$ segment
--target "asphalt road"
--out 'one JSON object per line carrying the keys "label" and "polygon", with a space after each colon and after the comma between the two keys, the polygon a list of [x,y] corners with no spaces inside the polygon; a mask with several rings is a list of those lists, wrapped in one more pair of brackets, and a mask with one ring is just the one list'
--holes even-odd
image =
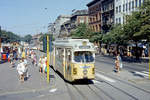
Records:
{"label": "asphalt road", "polygon": [[[113,71],[114,63],[114,59],[106,57],[101,56],[97,56],[96,59],[96,74],[95,72],[96,77],[95,80],[90,80],[78,81],[72,84],[72,83],[65,82],[61,76],[50,68],[50,81],[49,85],[46,81],[46,76],[45,74],[41,74],[38,72],[39,68],[31,64],[31,60],[29,59],[28,58],[29,66],[29,74],[30,76],[28,80],[23,83],[20,83],[18,79],[18,74],[16,70],[16,68],[9,68],[10,64],[9,63],[5,63],[0,65],[0,100],[94,100],[146,100],[150,100],[150,89],[143,87],[147,85],[150,87],[149,83],[150,83],[148,79],[145,83],[140,83],[144,85],[142,85],[136,84],[130,81],[128,81],[128,77],[146,80],[145,78],[142,78],[138,76],[132,76],[129,72],[134,70],[139,71],[147,70],[147,67],[142,67],[141,69],[141,64],[137,64],[124,62],[124,67],[123,71],[118,74]],[[42,53],[38,51],[36,51],[38,56],[42,56]],[[125,79],[121,76],[126,75],[126,79]],[[132,67],[134,64],[134,68]]]}

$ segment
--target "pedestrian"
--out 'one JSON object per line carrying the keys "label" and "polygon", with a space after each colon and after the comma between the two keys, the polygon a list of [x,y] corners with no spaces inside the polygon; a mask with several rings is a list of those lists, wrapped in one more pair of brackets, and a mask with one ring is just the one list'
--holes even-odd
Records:
{"label": "pedestrian", "polygon": [[145,52],[146,51],[142,50],[142,57],[145,57]]}
{"label": "pedestrian", "polygon": [[39,72],[42,73],[42,57],[40,56],[39,62],[38,67],[39,65]]}
{"label": "pedestrian", "polygon": [[18,58],[21,59],[21,48],[19,46],[18,51]]}
{"label": "pedestrian", "polygon": [[11,65],[11,67],[14,67],[13,56],[12,50],[9,55],[9,61]]}
{"label": "pedestrian", "polygon": [[26,58],[25,50],[23,50],[22,53],[22,58]]}
{"label": "pedestrian", "polygon": [[23,72],[24,72],[24,78],[26,78],[27,80],[28,76],[28,63],[26,58],[25,57],[24,62],[25,68]]}
{"label": "pedestrian", "polygon": [[115,70],[118,74],[119,70],[119,62],[116,56],[115,63]]}
{"label": "pedestrian", "polygon": [[122,70],[123,66],[122,59],[120,55],[120,53],[118,53],[117,56],[118,61],[119,65],[119,69]]}
{"label": "pedestrian", "polygon": [[30,51],[28,46],[27,51],[27,55],[29,58],[30,54]]}
{"label": "pedestrian", "polygon": [[33,55],[33,65],[37,66],[37,56],[35,52]]}
{"label": "pedestrian", "polygon": [[24,74],[25,68],[24,59],[21,59],[19,64],[17,65],[17,69],[19,76],[19,80],[22,82],[24,82]]}
{"label": "pedestrian", "polygon": [[43,73],[45,73],[46,69],[46,62],[47,58],[44,56],[43,55],[42,62]]}

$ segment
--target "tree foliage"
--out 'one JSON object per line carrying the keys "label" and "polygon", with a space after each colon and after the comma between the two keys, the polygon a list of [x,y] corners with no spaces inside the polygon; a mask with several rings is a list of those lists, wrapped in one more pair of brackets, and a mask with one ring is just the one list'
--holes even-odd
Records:
{"label": "tree foliage", "polygon": [[102,36],[100,32],[92,32],[92,31],[87,24],[81,23],[82,24],[78,24],[80,25],[72,32],[70,36],[73,38],[79,38],[84,39],[88,39],[92,42],[99,41],[102,39]]}
{"label": "tree foliage", "polygon": [[8,43],[9,42],[19,42],[21,39],[21,37],[12,32],[8,31],[2,30],[0,34],[1,39],[2,37],[2,42]]}
{"label": "tree foliage", "polygon": [[145,39],[149,41],[150,41],[150,1],[148,0],[146,0],[141,8],[134,12],[133,11],[131,15],[127,15],[125,16],[126,18],[126,23],[123,25],[118,25],[114,26],[110,32],[104,36],[103,37],[102,39],[104,43],[109,43],[107,44],[115,43],[119,45],[121,44],[125,44],[129,41],[131,40],[137,42],[143,39]]}
{"label": "tree foliage", "polygon": [[29,33],[28,35],[24,36],[23,40],[26,42],[30,43],[32,39],[32,37]]}
{"label": "tree foliage", "polygon": [[39,39],[40,42],[42,42],[44,38],[45,40],[47,36],[52,37],[52,41],[54,41],[55,40],[52,34],[43,34]]}

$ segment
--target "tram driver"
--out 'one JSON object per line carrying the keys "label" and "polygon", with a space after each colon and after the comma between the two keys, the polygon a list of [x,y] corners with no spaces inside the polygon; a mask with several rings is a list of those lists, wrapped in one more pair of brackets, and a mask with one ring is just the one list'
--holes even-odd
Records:
{"label": "tram driver", "polygon": [[75,54],[74,60],[77,62],[93,62],[94,60],[94,59],[91,52],[87,51],[82,52],[84,51],[77,51],[79,52],[75,52],[74,56]]}

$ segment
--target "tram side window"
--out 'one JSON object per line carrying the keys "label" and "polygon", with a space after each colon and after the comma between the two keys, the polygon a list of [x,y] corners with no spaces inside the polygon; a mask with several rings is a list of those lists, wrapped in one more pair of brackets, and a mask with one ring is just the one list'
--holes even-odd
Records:
{"label": "tram side window", "polygon": [[93,62],[94,60],[93,54],[91,52],[87,51],[79,51],[74,53],[74,58],[75,62]]}
{"label": "tram side window", "polygon": [[64,55],[64,50],[61,48],[57,48],[56,53],[56,54],[58,58],[62,63]]}
{"label": "tram side window", "polygon": [[72,56],[71,57],[71,52],[72,51],[68,50],[68,61],[71,62]]}

